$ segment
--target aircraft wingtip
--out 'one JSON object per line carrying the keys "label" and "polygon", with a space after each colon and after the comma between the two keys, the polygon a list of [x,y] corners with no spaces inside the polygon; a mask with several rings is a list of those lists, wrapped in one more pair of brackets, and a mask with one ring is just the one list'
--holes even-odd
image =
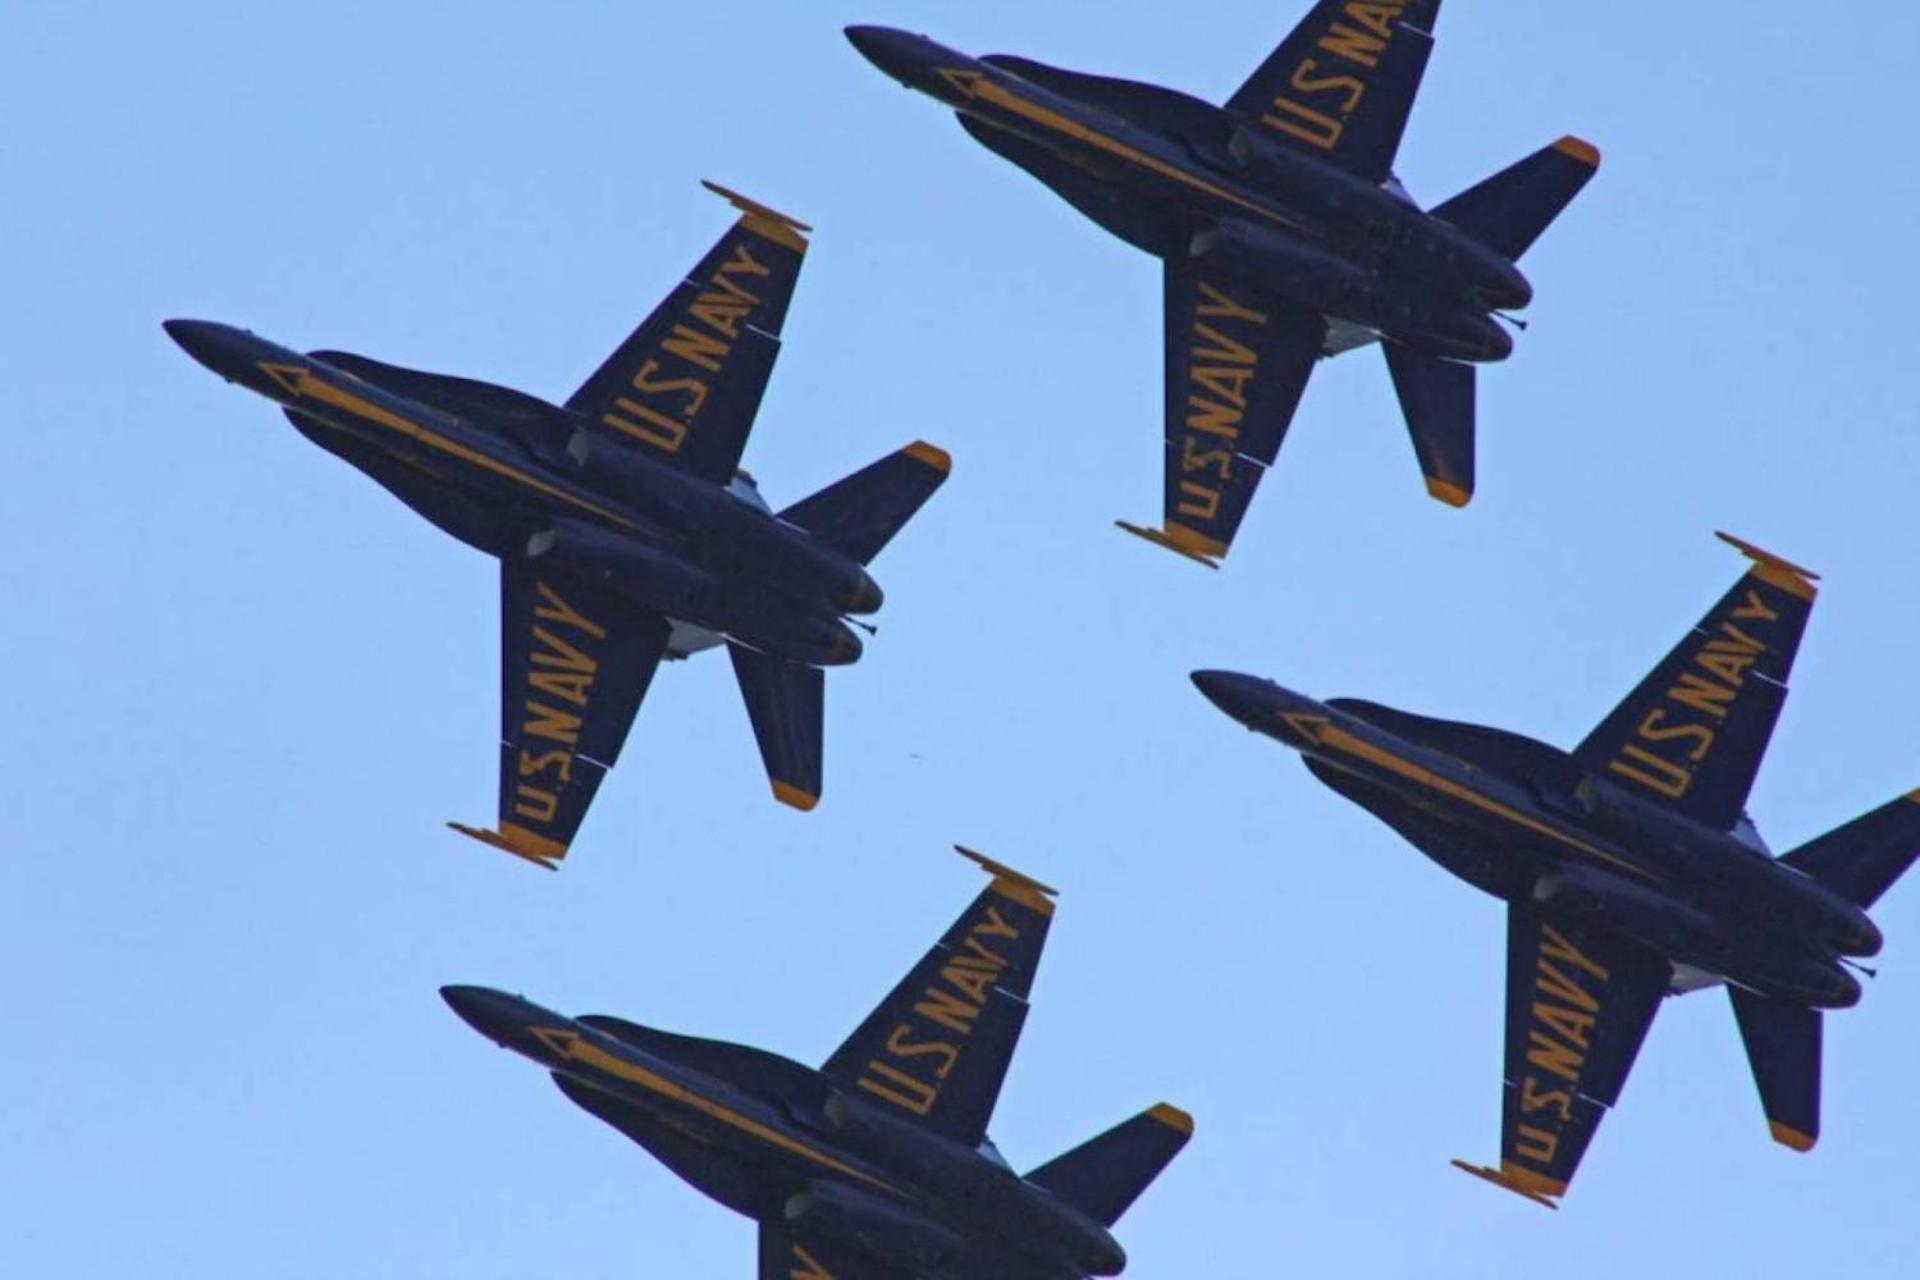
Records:
{"label": "aircraft wingtip", "polygon": [[1574,135],[1565,135],[1554,144],[1554,149],[1585,165],[1596,170],[1601,160],[1599,149],[1591,143]]}
{"label": "aircraft wingtip", "polygon": [[1716,529],[1716,537],[1734,547],[1755,563],[1754,574],[1763,580],[1805,600],[1812,601],[1818,593],[1815,584],[1821,575],[1727,532]]}
{"label": "aircraft wingtip", "polygon": [[964,857],[975,863],[995,878],[990,888],[1011,899],[1049,916],[1053,913],[1055,906],[1053,899],[1059,891],[1051,886],[963,845],[956,844],[952,847]]}
{"label": "aircraft wingtip", "polygon": [[1152,528],[1117,519],[1113,523],[1120,529],[1212,569],[1219,569],[1218,558],[1224,556],[1228,549],[1227,545],[1175,523],[1169,522],[1164,529]]}
{"label": "aircraft wingtip", "polygon": [[951,455],[944,449],[925,441],[915,441],[901,450],[904,454],[945,475],[951,471]]}
{"label": "aircraft wingtip", "polygon": [[458,833],[550,871],[558,871],[558,861],[565,856],[568,846],[510,824],[503,824],[500,831],[475,827],[450,820],[446,825]]}
{"label": "aircraft wingtip", "polygon": [[817,806],[820,798],[818,794],[784,781],[773,779],[772,784],[773,795],[779,802],[803,812],[810,811]]}
{"label": "aircraft wingtip", "polygon": [[1465,508],[1472,499],[1472,492],[1452,482],[1435,476],[1424,476],[1427,491],[1431,497],[1456,508]]}
{"label": "aircraft wingtip", "polygon": [[1566,1184],[1504,1162],[1498,1170],[1459,1159],[1454,1159],[1449,1162],[1462,1171],[1507,1190],[1543,1207],[1557,1211],[1560,1207],[1555,1198],[1565,1194]]}
{"label": "aircraft wingtip", "polygon": [[1192,1135],[1194,1128],[1194,1123],[1191,1115],[1182,1109],[1162,1101],[1148,1110],[1147,1115],[1156,1121],[1185,1135]]}
{"label": "aircraft wingtip", "polygon": [[1803,1153],[1812,1151],[1818,1138],[1781,1122],[1769,1120],[1770,1134],[1774,1141],[1795,1151]]}
{"label": "aircraft wingtip", "polygon": [[710,180],[702,179],[703,187],[722,197],[739,210],[751,229],[769,239],[801,252],[809,246],[804,234],[813,230],[810,225]]}

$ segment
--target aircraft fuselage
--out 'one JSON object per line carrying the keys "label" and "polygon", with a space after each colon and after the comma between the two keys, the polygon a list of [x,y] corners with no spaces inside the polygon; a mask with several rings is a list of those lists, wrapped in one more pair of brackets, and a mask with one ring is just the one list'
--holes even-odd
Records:
{"label": "aircraft fuselage", "polygon": [[986,1156],[867,1105],[819,1072],[759,1050],[675,1036],[625,1024],[626,1036],[607,1029],[608,1019],[574,1020],[502,991],[473,987],[447,987],[442,997],[474,1029],[552,1072],[568,1096],[639,1143],[702,1192],[751,1217],[793,1224],[914,1274],[949,1280],[996,1274],[1019,1280],[1076,1280],[1080,1276],[1118,1274],[1125,1256],[1108,1231]]}
{"label": "aircraft fuselage", "polygon": [[[1543,743],[1469,726],[1440,746],[1420,738],[1416,717],[1363,703],[1314,701],[1261,679],[1225,672],[1202,672],[1194,677],[1207,696],[1241,723],[1300,752],[1318,779],[1380,817],[1441,865],[1484,890],[1512,901],[1544,903],[1632,939],[1670,958],[1778,999],[1814,1007],[1846,1007],[1858,1002],[1860,987],[1838,958],[1878,952],[1882,935],[1863,911],[1817,883],[1747,845],[1730,832],[1714,831],[1641,801],[1581,769],[1569,755]],[[1472,735],[1484,735],[1486,750],[1475,750]]]}
{"label": "aircraft fuselage", "polygon": [[365,472],[447,533],[496,556],[526,556],[603,584],[661,614],[793,661],[832,666],[857,660],[863,647],[842,616],[877,610],[882,593],[861,565],[714,483],[710,483],[594,432],[577,414],[504,388],[413,373],[344,354],[333,357],[357,371],[283,348],[228,325],[170,320],[167,331],[212,371],[280,403],[303,434]]}
{"label": "aircraft fuselage", "polygon": [[849,30],[857,46],[887,73],[991,130],[1013,135],[1072,169],[1076,187],[1090,179],[1109,190],[1100,201],[1076,198],[1045,167],[1009,150],[1004,153],[1115,234],[1159,256],[1209,259],[1291,301],[1382,334],[1428,354],[1458,360],[1495,362],[1511,354],[1512,339],[1490,312],[1527,305],[1533,290],[1512,262],[1389,190],[1262,137],[1224,109],[1152,85],[1123,86],[1155,115],[1180,119],[1187,127],[1175,132],[1130,118],[1108,102],[1097,106],[910,33],[867,27]]}

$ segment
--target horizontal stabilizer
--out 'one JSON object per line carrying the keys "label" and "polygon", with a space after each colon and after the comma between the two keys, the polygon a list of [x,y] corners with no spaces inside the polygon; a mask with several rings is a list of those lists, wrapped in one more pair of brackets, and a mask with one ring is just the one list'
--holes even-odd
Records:
{"label": "horizontal stabilizer", "polygon": [[914,515],[946,479],[952,466],[949,454],[934,445],[918,441],[863,468],[779,513],[781,519],[805,530],[863,564],[870,562]]}
{"label": "horizontal stabilizer", "polygon": [[1812,1150],[1819,1134],[1823,1017],[1819,1010],[1782,1002],[1730,985],[1728,990],[1757,1088],[1775,1141],[1801,1152]]}
{"label": "horizontal stabilizer", "polygon": [[1026,1175],[1026,1180],[1047,1190],[1103,1225],[1112,1226],[1189,1141],[1194,1126],[1189,1114],[1163,1102],[1055,1158]]}
{"label": "horizontal stabilizer", "polygon": [[1784,854],[1781,860],[1862,908],[1869,908],[1912,864],[1920,851],[1920,790],[1912,791]]}
{"label": "horizontal stabilizer", "polygon": [[777,800],[803,811],[814,809],[822,792],[824,673],[818,668],[777,658],[729,641],[728,648],[752,728]]}
{"label": "horizontal stabilizer", "polygon": [[1471,500],[1475,481],[1475,370],[1472,365],[1428,356],[1391,341],[1381,343],[1429,495],[1452,506],[1463,507]]}
{"label": "horizontal stabilizer", "polygon": [[1453,225],[1510,260],[1518,260],[1595,174],[1600,160],[1598,149],[1580,139],[1568,135],[1488,178],[1431,210],[1432,215]]}

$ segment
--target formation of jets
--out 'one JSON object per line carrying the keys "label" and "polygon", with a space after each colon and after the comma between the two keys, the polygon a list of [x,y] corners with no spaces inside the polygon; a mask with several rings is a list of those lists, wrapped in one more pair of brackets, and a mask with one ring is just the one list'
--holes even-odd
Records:
{"label": "formation of jets", "polygon": [[[777,512],[740,465],[809,242],[804,223],[717,186],[738,218],[671,293],[564,402],[336,351],[296,352],[220,322],[167,320],[170,337],[210,371],[278,403],[298,432],[372,478],[433,525],[501,563],[502,681],[497,818],[459,832],[551,870],[566,855],[662,661],[725,646],[776,800],[806,811],[821,798],[824,668],[856,662],[884,595],[867,567],[948,476],[948,454],[918,441]],[[1321,703],[1253,675],[1197,670],[1193,683],[1233,719],[1300,752],[1313,775],[1508,909],[1507,1026],[1499,1164],[1458,1166],[1536,1202],[1556,1207],[1622,1087],[1663,996],[1725,986],[1774,1139],[1803,1152],[1819,1137],[1823,1012],[1858,1002],[1857,968],[1883,944],[1869,911],[1920,853],[1920,790],[1775,857],[1746,811],[1814,598],[1816,574],[1724,533],[1749,569],[1642,682],[1571,752],[1510,732],[1338,697]],[[1427,210],[1394,177],[1394,161],[1433,42],[1439,0],[1321,0],[1224,104],[1001,54],[974,58],[898,29],[855,25],[845,34],[882,72],[952,108],[971,137],[1034,176],[1103,228],[1162,260],[1165,304],[1164,500],[1159,524],[1122,528],[1217,568],[1278,451],[1317,359],[1379,342],[1431,496],[1464,507],[1474,492],[1475,366],[1511,354],[1510,315],[1534,297],[1516,262],[1597,171],[1598,150],[1570,135]],[[1055,907],[1052,888],[964,848],[991,883],[822,1067],[602,1015],[566,1016],[489,987],[446,986],[441,995],[472,1028],[548,1070],[565,1096],[632,1139],[705,1194],[759,1223],[761,1280],[1058,1280],[1118,1274],[1126,1259],[1110,1228],[1190,1138],[1191,1118],[1164,1102],[1022,1176],[986,1136]]]}

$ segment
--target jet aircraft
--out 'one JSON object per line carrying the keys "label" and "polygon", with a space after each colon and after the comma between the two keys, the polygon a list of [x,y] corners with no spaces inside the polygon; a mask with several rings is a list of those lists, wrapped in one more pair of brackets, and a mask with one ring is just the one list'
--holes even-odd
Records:
{"label": "jet aircraft", "polygon": [[1246,726],[1299,751],[1315,778],[1376,816],[1454,875],[1508,902],[1507,1010],[1500,1167],[1457,1166],[1552,1208],[1565,1191],[1602,1117],[1616,1101],[1662,996],[1726,984],[1773,1138],[1796,1151],[1810,1151],[1819,1133],[1822,1011],[1856,1004],[1862,989],[1848,968],[1881,950],[1882,934],[1866,913],[1920,852],[1920,791],[1913,791],[1775,859],[1746,812],[1747,797],[1786,693],[1786,681],[1816,594],[1813,573],[1722,533],[1753,562],[1747,572],[1617,708],[1570,753],[1507,731],[1415,715],[1358,699],[1313,700],[1251,675],[1199,670],[1191,678],[1211,702]]}
{"label": "jet aircraft", "polygon": [[1193,1124],[1185,1113],[1161,1103],[1022,1176],[1014,1173],[985,1133],[1028,1008],[1029,993],[1054,908],[1054,889],[962,848],[994,878],[952,926],[818,1071],[764,1050],[659,1031],[604,1014],[570,1018],[500,991],[466,985],[441,988],[448,1005],[478,1032],[544,1067],[567,1098],[637,1142],[697,1190],[759,1223],[759,1280],[1062,1280],[1119,1274],[1126,1258],[1108,1230],[1188,1140]]}
{"label": "jet aircraft", "polygon": [[877,26],[848,27],[851,43],[886,74],[954,109],[969,135],[1031,174],[1107,231],[1164,261],[1165,461],[1162,525],[1121,527],[1213,567],[1229,548],[1259,481],[1276,456],[1316,359],[1380,340],[1430,495],[1463,506],[1474,492],[1475,363],[1505,359],[1514,344],[1495,316],[1529,304],[1533,289],[1515,263],[1593,174],[1600,160],[1595,147],[1569,135],[1426,212],[1413,201],[1393,173],[1395,155],[1430,52],[1439,0],[1363,3],[1321,0],[1222,107],[1161,86],[1079,73],[1008,55],[966,56],[919,35]]}
{"label": "jet aircraft", "polygon": [[739,462],[777,354],[781,327],[808,244],[805,224],[710,183],[741,215],[695,268],[561,407],[498,385],[397,367],[341,351],[294,352],[222,323],[170,319],[163,327],[195,359],[223,377],[278,402],[300,434],[364,472],[441,530],[501,560],[503,667],[498,826],[490,831],[453,822],[453,829],[552,870],[567,851],[604,776],[615,762],[659,663],[725,642],[777,800],[810,810],[822,791],[823,667],[854,662],[862,653],[857,617],[878,610],[883,594],[865,567],[949,474],[948,454],[918,441],[775,514]]}

